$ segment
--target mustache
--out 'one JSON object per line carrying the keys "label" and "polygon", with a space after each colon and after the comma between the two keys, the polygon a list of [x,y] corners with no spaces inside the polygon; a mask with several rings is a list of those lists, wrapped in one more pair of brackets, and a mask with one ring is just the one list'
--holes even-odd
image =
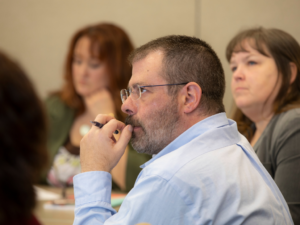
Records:
{"label": "mustache", "polygon": [[132,116],[127,116],[125,120],[125,124],[128,125],[130,125],[134,127],[139,126],[141,126],[141,123],[136,119],[132,118]]}

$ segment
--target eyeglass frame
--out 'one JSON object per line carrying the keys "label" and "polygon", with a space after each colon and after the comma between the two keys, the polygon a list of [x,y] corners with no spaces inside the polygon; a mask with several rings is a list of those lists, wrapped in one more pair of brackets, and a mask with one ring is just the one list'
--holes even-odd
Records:
{"label": "eyeglass frame", "polygon": [[[134,100],[138,100],[141,96],[142,92],[141,93],[141,88],[149,87],[164,86],[180,85],[185,85],[189,83],[190,82],[185,82],[183,83],[169,84],[153,85],[139,86],[138,84],[137,86],[139,90],[139,97],[136,99]],[[127,89],[122,89],[120,92],[121,100],[123,104],[124,102],[125,101],[126,101],[130,95],[131,95],[132,91],[129,91],[133,88],[129,88]],[[123,102],[122,93],[123,90],[127,91],[125,92],[126,94],[126,98]]]}

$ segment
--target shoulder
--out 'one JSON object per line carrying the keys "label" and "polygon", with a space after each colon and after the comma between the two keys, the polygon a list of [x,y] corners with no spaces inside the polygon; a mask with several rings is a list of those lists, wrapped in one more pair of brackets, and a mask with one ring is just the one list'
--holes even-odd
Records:
{"label": "shoulder", "polygon": [[58,116],[59,117],[62,115],[67,114],[69,115],[74,114],[74,110],[72,109],[63,102],[61,98],[57,95],[52,95],[47,98],[46,97],[45,104],[48,115],[56,117]]}
{"label": "shoulder", "polygon": [[143,171],[143,176],[156,176],[161,178],[172,184],[176,183],[176,187],[180,183],[180,187],[189,186],[191,183],[196,182],[201,183],[201,180],[205,180],[208,178],[212,180],[216,177],[220,175],[220,171],[227,170],[231,168],[226,166],[228,162],[226,162],[231,160],[231,158],[226,157],[226,154],[230,154],[241,148],[236,145],[232,145],[220,148],[207,151],[203,151],[200,147],[193,148],[188,145],[180,148],[161,157],[157,159],[147,166]]}
{"label": "shoulder", "polygon": [[300,108],[295,108],[275,116],[270,123],[262,140],[259,148],[263,150],[264,148],[267,152],[273,156],[278,156],[279,152],[284,152],[286,155],[290,151],[295,151],[295,146],[299,145],[298,141],[300,138]]}
{"label": "shoulder", "polygon": [[288,111],[284,112],[280,114],[279,113],[278,123],[290,123],[296,120],[300,120],[300,108],[294,108],[296,109],[292,109]]}
{"label": "shoulder", "polygon": [[55,94],[48,96],[45,100],[45,104],[48,106],[64,106],[65,104],[57,94]]}
{"label": "shoulder", "polygon": [[300,126],[296,126],[294,125],[300,124],[300,108],[296,108],[282,113],[276,116],[278,118],[275,118],[274,123],[273,136],[278,137],[279,137],[283,134],[287,134],[292,133],[296,131],[300,130]]}

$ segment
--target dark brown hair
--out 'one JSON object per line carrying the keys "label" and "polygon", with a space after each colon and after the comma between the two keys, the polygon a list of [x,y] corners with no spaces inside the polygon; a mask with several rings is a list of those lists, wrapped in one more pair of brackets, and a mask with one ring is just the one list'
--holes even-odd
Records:
{"label": "dark brown hair", "polygon": [[81,96],[77,94],[73,83],[72,70],[72,66],[75,46],[78,40],[83,37],[88,37],[91,43],[91,47],[90,51],[91,55],[106,63],[109,76],[109,86],[108,88],[112,95],[116,108],[117,113],[116,117],[123,120],[125,116],[121,110],[120,90],[127,87],[131,74],[131,65],[128,63],[127,58],[130,53],[133,49],[133,46],[128,36],[123,29],[115,25],[107,23],[100,23],[100,24],[89,26],[82,29],[75,33],[75,34],[71,40],[65,64],[65,73],[64,75],[65,83],[59,94],[62,100],[70,107],[76,110],[77,115],[81,114],[86,110]]}
{"label": "dark brown hair", "polygon": [[[282,79],[282,84],[273,104],[273,111],[275,115],[293,108],[300,107],[300,47],[298,43],[290,34],[278,29],[266,29],[262,27],[249,29],[237,34],[229,43],[226,50],[226,56],[229,63],[231,57],[234,52],[246,51],[243,45],[246,40],[254,49],[255,49],[260,53],[268,57],[272,57],[275,61],[279,75]],[[251,140],[254,133],[251,127],[252,121],[237,108],[233,115],[233,119],[237,121],[239,131],[243,134],[250,140]],[[292,84],[290,84],[291,75],[290,62],[293,62],[297,68],[297,73],[296,78]]]}
{"label": "dark brown hair", "polygon": [[[201,100],[201,106],[204,110],[203,113],[210,115],[226,111],[224,110],[223,99],[225,88],[225,81],[224,72],[220,61],[213,49],[205,42],[197,38],[178,35],[171,35],[154,40],[138,48],[130,55],[129,60],[133,63],[147,56],[151,52],[158,50],[162,51],[164,55],[163,62],[163,75],[167,82],[173,83],[196,82],[202,89],[203,94]],[[173,95],[179,89],[178,86],[169,86],[169,93]]]}
{"label": "dark brown hair", "polygon": [[41,102],[37,95],[33,86],[27,76],[19,66],[2,53],[0,51],[0,103],[1,107],[0,114],[0,181],[1,185],[0,190],[0,224],[10,224],[17,219],[21,221],[31,216],[35,203],[35,193],[33,185],[37,180],[47,161],[46,138],[46,130],[47,130],[44,110]]}

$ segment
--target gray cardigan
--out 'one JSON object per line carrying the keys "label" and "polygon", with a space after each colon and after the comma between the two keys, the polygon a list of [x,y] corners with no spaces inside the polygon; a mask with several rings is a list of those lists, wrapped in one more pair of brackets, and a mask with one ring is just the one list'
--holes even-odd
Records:
{"label": "gray cardigan", "polygon": [[300,224],[300,108],[296,108],[280,114],[273,117],[259,139],[253,147],[260,160],[275,181],[288,204],[291,213],[295,224]]}

